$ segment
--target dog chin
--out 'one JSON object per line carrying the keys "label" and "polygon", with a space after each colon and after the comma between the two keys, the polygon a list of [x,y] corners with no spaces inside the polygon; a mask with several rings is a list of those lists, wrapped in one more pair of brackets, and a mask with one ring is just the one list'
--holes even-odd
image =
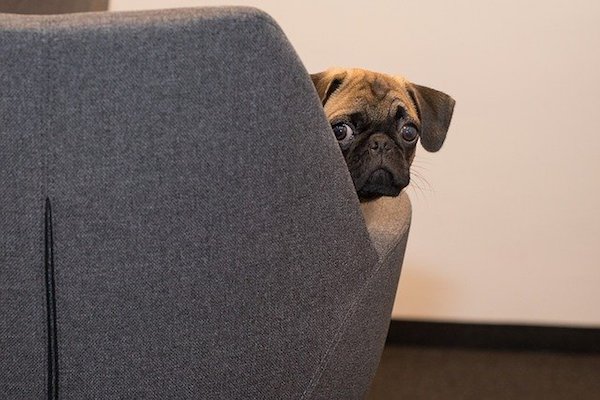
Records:
{"label": "dog chin", "polygon": [[366,181],[357,191],[360,198],[371,198],[383,196],[389,196],[394,197],[399,195],[401,191],[406,185],[398,184],[392,173],[384,169],[377,169],[369,175]]}

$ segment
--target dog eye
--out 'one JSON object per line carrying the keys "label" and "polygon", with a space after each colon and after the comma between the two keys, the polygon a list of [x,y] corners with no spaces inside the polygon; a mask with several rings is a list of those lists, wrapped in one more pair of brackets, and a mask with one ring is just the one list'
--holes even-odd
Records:
{"label": "dog eye", "polygon": [[406,125],[401,128],[401,135],[403,139],[407,142],[413,142],[417,139],[418,135],[418,131],[416,127],[413,125]]}
{"label": "dog eye", "polygon": [[353,135],[353,131],[351,127],[347,124],[345,123],[339,123],[332,126],[333,131],[337,140],[342,141],[347,138],[351,137]]}

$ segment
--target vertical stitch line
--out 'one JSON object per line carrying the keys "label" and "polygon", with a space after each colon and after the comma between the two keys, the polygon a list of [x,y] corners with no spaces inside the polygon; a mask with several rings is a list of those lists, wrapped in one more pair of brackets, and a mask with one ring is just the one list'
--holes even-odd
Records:
{"label": "vertical stitch line", "polygon": [[58,400],[58,364],[57,341],[56,312],[55,280],[54,275],[53,238],[52,222],[51,203],[49,198],[46,198],[45,205],[45,275],[46,297],[47,319],[47,333],[48,375],[47,379],[48,383],[48,400]]}

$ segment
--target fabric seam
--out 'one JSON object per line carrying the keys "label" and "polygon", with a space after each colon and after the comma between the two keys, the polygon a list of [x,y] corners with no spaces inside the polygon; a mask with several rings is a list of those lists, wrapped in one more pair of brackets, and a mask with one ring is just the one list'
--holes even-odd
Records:
{"label": "fabric seam", "polygon": [[41,100],[42,118],[41,131],[43,136],[42,143],[44,143],[43,158],[42,195],[44,199],[44,258],[45,280],[47,339],[47,400],[57,400],[59,391],[58,381],[59,377],[58,364],[58,346],[56,312],[56,296],[54,262],[54,247],[51,204],[49,196],[51,182],[50,165],[50,158],[52,106],[52,76],[51,71],[52,61],[51,57],[52,37],[50,29],[45,29],[53,24],[50,20],[41,26],[40,33],[42,37],[40,41],[43,47],[40,53],[43,58],[44,74],[43,74],[45,94]]}

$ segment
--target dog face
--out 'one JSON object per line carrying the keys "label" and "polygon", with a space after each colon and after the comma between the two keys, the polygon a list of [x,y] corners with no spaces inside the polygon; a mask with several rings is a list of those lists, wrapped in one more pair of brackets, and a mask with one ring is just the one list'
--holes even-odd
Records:
{"label": "dog face", "polygon": [[364,199],[382,196],[396,196],[410,183],[410,166],[415,155],[418,139],[427,151],[434,152],[439,150],[444,142],[451,119],[455,102],[450,96],[436,90],[410,83],[406,79],[359,69],[332,69],[311,75],[314,84],[334,133],[343,153],[359,197]]}

